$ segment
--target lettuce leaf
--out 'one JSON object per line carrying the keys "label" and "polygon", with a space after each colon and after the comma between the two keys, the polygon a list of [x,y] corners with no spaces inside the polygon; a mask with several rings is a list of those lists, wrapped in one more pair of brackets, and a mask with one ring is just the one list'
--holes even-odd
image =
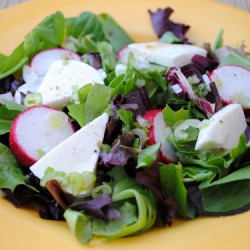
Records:
{"label": "lettuce leaf", "polygon": [[21,184],[25,184],[25,177],[20,168],[17,162],[10,149],[4,145],[0,143],[0,189],[10,189],[12,192],[16,187],[16,186]]}
{"label": "lettuce leaf", "polygon": [[22,105],[6,100],[2,100],[2,102],[5,104],[2,106],[0,106],[0,135],[2,135],[8,133],[10,130],[11,125],[16,116],[22,111],[26,109],[26,107]]}
{"label": "lettuce leaf", "polygon": [[168,105],[167,104],[163,111],[163,114],[164,120],[166,124],[167,125],[171,127],[177,122],[183,120],[192,119],[190,109],[186,109],[182,108],[180,110],[176,111],[175,111]]}
{"label": "lettuce leaf", "polygon": [[237,65],[244,67],[250,70],[250,59],[241,55],[238,53],[234,52],[230,52],[228,56],[226,57],[221,61],[219,66],[234,64]]}
{"label": "lettuce leaf", "polygon": [[160,147],[161,146],[161,142],[158,142],[158,143],[147,147],[141,151],[138,155],[138,163],[137,168],[143,168],[151,166],[154,163],[158,156]]}
{"label": "lettuce leaf", "polygon": [[68,225],[70,229],[75,236],[81,243],[86,244],[90,241],[92,236],[91,223],[91,218],[83,213],[83,212],[76,211],[71,209],[67,209],[64,214],[64,218],[65,218]]}

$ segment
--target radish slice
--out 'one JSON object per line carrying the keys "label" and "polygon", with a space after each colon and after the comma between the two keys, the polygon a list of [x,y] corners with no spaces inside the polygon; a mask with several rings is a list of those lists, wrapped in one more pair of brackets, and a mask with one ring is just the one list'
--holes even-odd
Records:
{"label": "radish slice", "polygon": [[165,122],[164,121],[162,110],[152,110],[144,114],[143,118],[147,120],[148,122],[152,124],[152,126],[150,127],[148,135],[149,139],[147,142],[148,145],[152,145],[162,141],[162,145],[160,151],[160,161],[164,162],[165,163],[172,163],[177,161],[178,159],[176,155],[175,156],[175,151],[171,144],[167,141],[166,137],[171,133],[171,131],[170,127],[166,126]]}
{"label": "radish slice", "polygon": [[233,65],[226,65],[216,68],[218,69],[213,70],[209,76],[210,80],[215,82],[217,86],[220,95],[224,103],[224,104],[235,103],[241,104],[244,109],[250,109],[250,70],[241,66]]}
{"label": "radish slice", "polygon": [[128,62],[128,56],[130,51],[131,51],[128,46],[126,46],[122,48],[118,51],[117,58],[119,61],[126,63]]}
{"label": "radish slice", "polygon": [[10,147],[17,160],[24,166],[28,167],[35,163],[39,159],[45,154],[57,145],[73,134],[75,130],[72,124],[69,120],[67,115],[62,112],[47,106],[34,106],[29,108],[22,112],[16,117],[11,126],[9,139]]}
{"label": "radish slice", "polygon": [[73,60],[82,61],[82,60],[81,56],[69,50],[62,48],[52,48],[54,49],[50,49],[42,51],[36,54],[33,58],[30,63],[30,67],[35,70],[35,71],[38,75],[39,76],[44,76],[47,72],[49,68],[54,61],[61,60]]}

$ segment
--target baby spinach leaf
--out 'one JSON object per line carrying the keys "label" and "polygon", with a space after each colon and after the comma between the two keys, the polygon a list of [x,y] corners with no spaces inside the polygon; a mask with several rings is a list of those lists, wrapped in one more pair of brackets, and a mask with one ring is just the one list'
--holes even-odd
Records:
{"label": "baby spinach leaf", "polygon": [[238,209],[246,205],[250,204],[250,199],[249,195],[250,189],[250,166],[247,166],[234,172],[230,174],[225,177],[213,182],[201,185],[200,186],[202,201],[205,212],[228,212],[233,210]]}
{"label": "baby spinach leaf", "polygon": [[111,44],[114,49],[116,53],[123,47],[133,42],[133,41],[120,25],[109,15],[105,13],[104,13],[100,15],[101,20],[102,18],[102,23],[103,31],[106,37]]}
{"label": "baby spinach leaf", "polygon": [[65,25],[64,24],[64,17],[61,12],[57,12],[53,14],[48,16],[41,22],[30,32],[26,35],[24,41],[13,51],[11,55],[7,56],[1,56],[0,65],[0,79],[4,78],[4,77],[16,72],[20,70],[24,65],[28,63],[31,58],[39,51],[44,50],[50,48],[56,47],[62,43],[64,38]]}

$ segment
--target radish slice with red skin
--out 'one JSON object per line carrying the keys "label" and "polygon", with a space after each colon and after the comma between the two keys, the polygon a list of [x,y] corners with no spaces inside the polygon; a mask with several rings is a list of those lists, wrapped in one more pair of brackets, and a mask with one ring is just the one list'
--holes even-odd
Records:
{"label": "radish slice with red skin", "polygon": [[11,126],[10,130],[9,141],[10,147],[14,155],[20,164],[24,166],[28,167],[34,164],[42,155],[46,153],[70,136],[75,132],[75,130],[67,115],[62,112],[50,107],[42,105],[43,106],[34,106],[23,111],[16,117]]}
{"label": "radish slice with red skin", "polygon": [[46,50],[45,50],[38,53],[33,57],[30,63],[30,67],[35,70],[35,71],[38,75],[39,76],[44,76],[53,62],[59,60],[73,60],[82,61],[82,60],[81,56],[76,53],[66,49],[62,48],[54,48]]}
{"label": "radish slice with red skin", "polygon": [[225,65],[217,68],[210,73],[209,78],[210,80],[215,82],[219,93],[222,99],[224,104],[236,103],[241,104],[244,109],[250,109],[250,70],[241,66],[235,65]]}
{"label": "radish slice with red skin", "polygon": [[131,51],[128,46],[126,46],[122,48],[118,51],[117,55],[117,59],[122,62],[127,63],[128,61],[128,56],[130,51]]}
{"label": "radish slice with red skin", "polygon": [[171,131],[170,127],[166,126],[165,122],[164,121],[163,114],[162,110],[151,110],[144,114],[143,118],[147,120],[152,126],[150,127],[148,135],[149,139],[147,142],[148,145],[153,145],[161,141],[162,141],[162,145],[160,151],[160,161],[164,162],[165,163],[172,163],[177,161],[178,159],[176,155],[175,156],[175,151],[171,144],[167,141],[166,137],[171,133]]}

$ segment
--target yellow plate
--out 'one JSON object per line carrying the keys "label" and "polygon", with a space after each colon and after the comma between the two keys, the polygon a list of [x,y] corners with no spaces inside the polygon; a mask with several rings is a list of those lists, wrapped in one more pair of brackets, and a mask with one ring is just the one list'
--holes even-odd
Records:
{"label": "yellow plate", "polygon": [[[213,42],[220,29],[225,28],[225,42],[230,45],[240,45],[243,40],[250,48],[250,34],[249,30],[250,18],[249,13],[221,4],[206,0],[190,0],[186,1],[180,0],[126,0],[120,1],[110,0],[34,0],[32,2],[23,4],[0,12],[0,52],[8,54],[21,42],[25,34],[48,14],[61,10],[67,17],[76,15],[85,10],[92,11],[96,13],[106,12],[111,14],[131,35],[137,41],[148,41],[156,39],[147,13],[148,9],[155,10],[159,7],[172,6],[176,12],[171,16],[173,20],[191,25],[191,29],[188,34],[190,40],[198,44],[204,41]],[[230,217],[210,218],[205,217],[190,221],[175,221],[171,228],[154,229],[142,235],[116,240],[105,244],[99,239],[94,240],[87,248],[76,241],[64,222],[48,221],[40,219],[35,211],[25,208],[17,209],[0,197],[0,250],[23,249],[27,250],[32,249],[40,250],[59,249],[88,249],[89,247],[102,250],[116,250],[161,249],[178,250],[183,249],[187,250],[206,249],[235,249],[246,250],[250,249],[250,212]]]}

